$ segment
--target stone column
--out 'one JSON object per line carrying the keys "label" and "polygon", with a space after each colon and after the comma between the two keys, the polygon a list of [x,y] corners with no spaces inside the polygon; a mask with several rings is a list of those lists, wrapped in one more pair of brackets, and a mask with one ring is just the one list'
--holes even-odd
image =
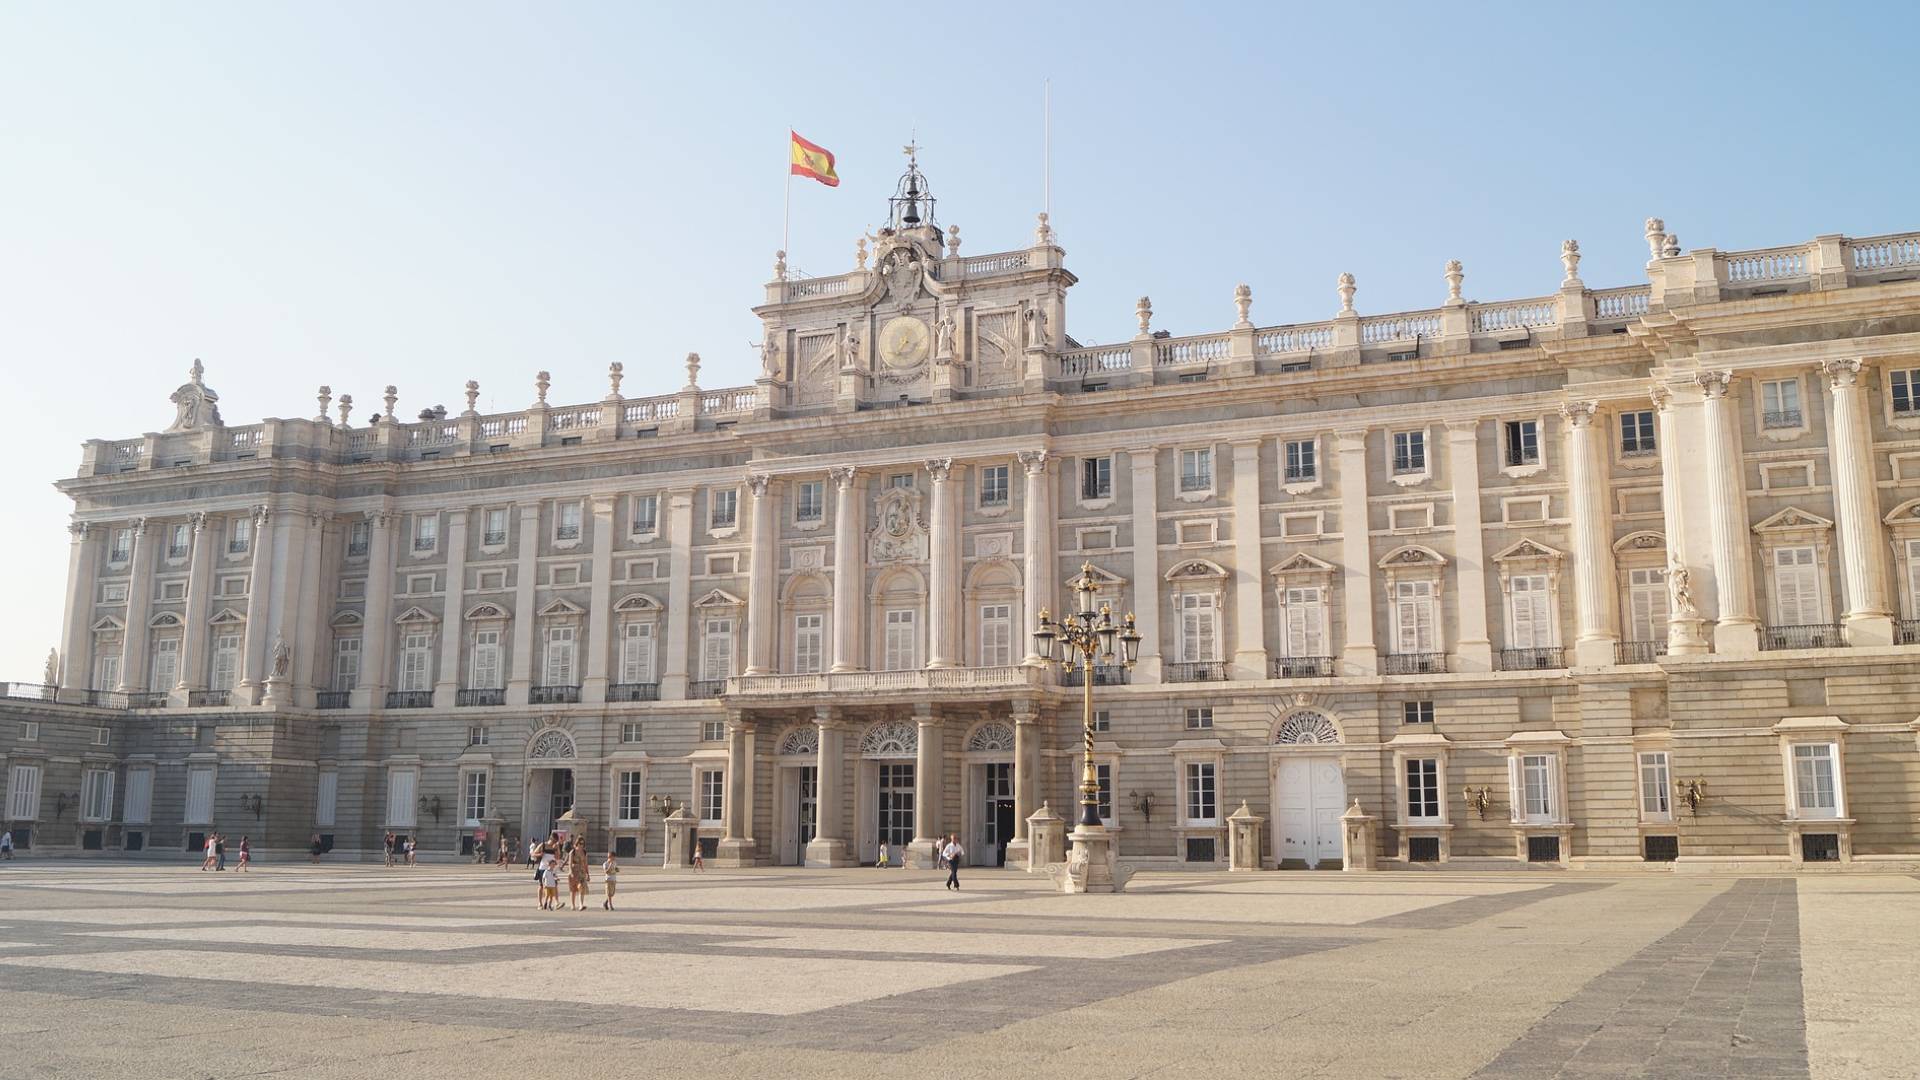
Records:
{"label": "stone column", "polygon": [[[1014,768],[1015,832],[1008,848],[1007,865],[1014,865],[1027,862],[1030,842],[1028,820],[1038,807],[1040,733],[1038,713],[1033,702],[1023,701],[1013,703],[1013,717],[1015,737]],[[1076,757],[1069,772],[1077,789],[1080,775],[1079,762]],[[1078,805],[1076,794],[1076,815]]]}
{"label": "stone column", "polygon": [[581,695],[584,702],[605,702],[608,680],[608,668],[613,649],[611,636],[612,612],[611,591],[613,572],[614,518],[617,495],[596,493],[590,500],[593,517],[592,526],[591,581],[585,648],[585,664]]}
{"label": "stone column", "polygon": [[1456,646],[1457,670],[1464,672],[1491,671],[1492,657],[1487,601],[1487,578],[1477,436],[1480,422],[1477,418],[1447,420],[1448,466],[1452,482],[1456,571],[1458,583],[1458,617],[1459,635]]}
{"label": "stone column", "polygon": [[1026,629],[1022,663],[1029,665],[1041,664],[1042,660],[1035,651],[1034,633],[1038,628],[1038,614],[1041,607],[1052,607],[1048,571],[1053,566],[1052,543],[1056,531],[1051,508],[1051,475],[1048,467],[1050,452],[1044,448],[1019,452],[1018,458],[1024,470],[1025,496],[1022,527],[1023,531],[1024,612],[1020,624]]}
{"label": "stone column", "polygon": [[778,498],[768,475],[748,475],[747,484],[752,497],[752,515],[749,588],[747,608],[747,660],[745,674],[750,676],[770,674],[775,670],[774,647],[778,619],[776,586],[779,551],[777,538]]}
{"label": "stone column", "polygon": [[718,844],[715,862],[716,866],[732,867],[751,866],[754,860],[754,843],[750,836],[750,824],[748,818],[749,723],[742,714],[735,713],[729,716],[727,723],[728,764],[723,815],[723,834]]}
{"label": "stone column", "polygon": [[929,868],[935,867],[935,853],[943,841],[944,833],[941,816],[943,753],[943,729],[930,704],[915,705],[917,732],[915,784],[915,835],[908,854],[902,856],[904,865]]}
{"label": "stone column", "polygon": [[1718,371],[1698,373],[1696,380],[1704,393],[1705,455],[1717,604],[1714,640],[1716,653],[1735,655],[1750,655],[1758,652],[1758,627],[1750,562],[1750,544],[1740,440],[1734,406],[1727,398],[1732,373]]}
{"label": "stone column", "polygon": [[206,512],[196,512],[191,518],[191,546],[187,592],[179,672],[173,690],[182,691],[200,688],[204,685],[204,670],[209,633],[208,620],[211,616],[213,547],[215,531]]}
{"label": "stone column", "polygon": [[691,603],[693,511],[693,493],[690,488],[669,492],[668,523],[670,571],[668,604],[664,619],[667,634],[665,669],[661,678],[660,696],[667,700],[681,700],[686,698],[692,637],[695,632],[695,621]]}
{"label": "stone column", "polygon": [[959,664],[954,632],[959,568],[959,529],[952,503],[951,458],[927,460],[925,466],[931,478],[931,496],[929,554],[929,654],[927,666],[931,668],[953,667]]}
{"label": "stone column", "polygon": [[860,671],[864,666],[859,655],[860,631],[863,621],[865,573],[862,536],[862,492],[856,468],[850,466],[835,466],[828,471],[836,490],[833,587],[834,591],[833,634],[834,647],[831,672]]}
{"label": "stone column", "polygon": [[251,541],[248,605],[244,644],[244,674],[237,688],[237,704],[254,704],[258,702],[257,690],[264,684],[270,643],[271,606],[275,515],[266,505],[254,508]]}
{"label": "stone column", "polygon": [[533,680],[534,659],[538,629],[537,594],[538,555],[540,544],[540,506],[537,502],[517,507],[518,525],[515,580],[515,602],[512,617],[511,657],[506,692],[506,702],[511,705],[527,704]]}
{"label": "stone column", "polygon": [[305,533],[297,600],[294,615],[294,630],[288,639],[293,651],[292,687],[293,703],[300,705],[313,705],[311,692],[326,676],[316,677],[315,663],[328,636],[325,629],[327,622],[322,613],[330,609],[321,592],[323,581],[332,582],[333,578],[324,573],[323,564],[327,557],[326,542],[333,518],[332,512],[309,512]]}
{"label": "stone column", "polygon": [[[1666,539],[1670,597],[1673,589],[1672,575],[1677,568],[1690,575],[1686,515],[1688,503],[1683,493],[1688,462],[1693,459],[1683,451],[1683,429],[1681,413],[1675,406],[1671,388],[1657,383],[1649,387],[1650,399],[1656,410],[1662,487],[1661,492],[1662,512]],[[1690,617],[1670,603],[1669,621],[1665,633],[1669,653],[1676,655],[1698,655],[1709,651],[1700,620],[1696,613]]]}
{"label": "stone column", "polygon": [[[1235,554],[1232,574],[1235,608],[1234,679],[1263,680],[1268,676],[1265,640],[1262,533],[1259,464],[1260,440],[1233,443],[1233,537]],[[1018,815],[1023,829],[1026,813]]]}
{"label": "stone column", "polygon": [[385,692],[391,678],[388,653],[393,621],[391,606],[393,567],[393,526],[397,516],[389,509],[380,509],[369,515],[370,524],[363,624],[362,654],[359,685],[349,703],[376,710],[384,707]]}
{"label": "stone column", "polygon": [[[266,694],[263,703],[280,707],[294,705],[290,692],[293,650],[300,633],[298,614],[302,599],[300,589],[304,572],[310,516],[307,512],[284,510],[275,516],[272,532],[273,549],[270,554],[272,565],[271,606],[263,675]],[[273,654],[282,643],[287,649],[287,672],[277,674],[273,669]]]}
{"label": "stone column", "polygon": [[1890,602],[1882,520],[1879,509],[1871,437],[1864,392],[1860,384],[1862,365],[1858,359],[1828,360],[1822,366],[1828,377],[1832,396],[1831,459],[1839,542],[1846,599],[1844,618],[1849,643],[1856,646],[1893,644],[1893,608]]}
{"label": "stone column", "polygon": [[443,709],[455,706],[462,670],[465,564],[468,548],[468,531],[471,508],[461,507],[450,511],[447,516],[445,597],[441,625],[440,658],[434,689],[434,707]]}
{"label": "stone column", "polygon": [[[1348,676],[1374,675],[1377,670],[1377,648],[1374,636],[1373,581],[1375,570],[1371,556],[1366,453],[1368,431],[1361,429],[1336,433],[1340,492],[1340,526],[1342,538],[1342,569],[1341,584],[1345,629],[1345,637],[1339,671]],[[1484,598],[1481,615],[1484,636]]]}
{"label": "stone column", "polygon": [[[69,525],[70,539],[68,585],[62,630],[61,669],[57,674],[58,687],[68,690],[83,690],[91,688],[91,634],[90,627],[97,566],[97,529],[82,522],[74,522]],[[100,689],[116,690],[117,686]]]}
{"label": "stone column", "polygon": [[1602,467],[1601,446],[1593,425],[1597,402],[1569,402],[1560,409],[1567,423],[1566,442],[1577,633],[1573,662],[1579,666],[1612,665],[1619,634],[1616,601],[1616,572],[1610,533],[1606,478]]}
{"label": "stone column", "polygon": [[1137,630],[1141,636],[1138,662],[1132,674],[1132,682],[1145,684],[1161,682],[1162,644],[1159,622],[1161,585],[1158,554],[1157,483],[1157,448],[1149,446],[1127,450],[1131,482],[1132,583]]}
{"label": "stone column", "polygon": [[804,857],[805,865],[830,867],[852,865],[855,861],[846,836],[845,795],[843,781],[845,770],[845,730],[827,707],[816,709],[815,722],[819,731],[816,773],[816,836],[808,843]]}
{"label": "stone column", "polygon": [[[149,660],[148,651],[148,622],[151,617],[152,582],[149,552],[144,542],[146,519],[138,518],[129,523],[133,533],[129,561],[130,569],[120,689],[128,692],[145,690]],[[198,555],[199,538],[196,533],[196,559]],[[190,635],[194,626],[183,628]]]}

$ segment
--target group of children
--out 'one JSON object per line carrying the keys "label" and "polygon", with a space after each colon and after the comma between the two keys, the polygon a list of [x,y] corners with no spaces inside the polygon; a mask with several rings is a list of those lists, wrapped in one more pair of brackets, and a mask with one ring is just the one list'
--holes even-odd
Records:
{"label": "group of children", "polygon": [[[543,910],[559,910],[558,885],[562,875],[567,879],[569,891],[569,907],[573,910],[585,910],[587,892],[590,882],[588,854],[583,837],[574,837],[570,843],[563,840],[557,831],[544,840],[529,842],[528,859],[534,868],[539,908]],[[619,870],[617,857],[610,849],[602,865],[604,888],[603,910],[613,910]]]}

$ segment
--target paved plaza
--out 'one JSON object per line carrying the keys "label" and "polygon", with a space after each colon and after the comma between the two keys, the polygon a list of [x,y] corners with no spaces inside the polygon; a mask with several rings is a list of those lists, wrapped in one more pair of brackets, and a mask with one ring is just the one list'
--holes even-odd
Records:
{"label": "paved plaza", "polygon": [[1059,897],[1025,874],[972,870],[954,895],[930,872],[872,870],[675,873],[627,867],[616,912],[575,912],[539,912],[527,871],[469,867],[261,866],[245,876],[177,865],[17,861],[0,867],[0,1078],[721,1076],[730,1077],[1504,1077],[1920,1077],[1909,988],[1920,981],[1920,879],[1902,875],[1717,876],[1655,873],[1142,874],[1125,896]]}

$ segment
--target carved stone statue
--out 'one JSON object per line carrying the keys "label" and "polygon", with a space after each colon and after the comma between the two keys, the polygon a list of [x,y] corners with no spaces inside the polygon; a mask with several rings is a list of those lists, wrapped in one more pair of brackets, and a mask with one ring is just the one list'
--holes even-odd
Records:
{"label": "carved stone statue", "polygon": [[936,345],[935,356],[940,357],[952,357],[954,348],[956,325],[953,315],[949,311],[942,314],[936,325]]}
{"label": "carved stone statue", "polygon": [[780,348],[777,334],[769,331],[761,348],[761,361],[763,376],[776,379],[780,376]]}
{"label": "carved stone statue", "polygon": [[861,341],[858,330],[850,327],[846,336],[846,353],[843,359],[842,370],[847,371],[857,370],[862,358],[861,349]]}
{"label": "carved stone statue", "polygon": [[284,638],[276,637],[271,653],[271,677],[275,679],[283,679],[288,676],[290,669],[291,650]]}
{"label": "carved stone statue", "polygon": [[166,430],[170,432],[198,430],[203,427],[224,425],[217,408],[218,395],[203,383],[204,367],[197,357],[191,366],[189,381],[181,386],[170,396],[170,400],[176,407],[176,418]]}
{"label": "carved stone statue", "polygon": [[1040,306],[1036,305],[1027,310],[1028,349],[1043,350],[1048,347],[1047,320],[1045,312]]}
{"label": "carved stone statue", "polygon": [[58,681],[59,667],[58,650],[50,648],[45,663],[43,675],[43,683],[47,685],[53,685]]}
{"label": "carved stone statue", "polygon": [[1697,619],[1701,616],[1692,596],[1689,569],[1680,565],[1672,565],[1669,571],[1668,580],[1673,611],[1675,616],[1682,619]]}

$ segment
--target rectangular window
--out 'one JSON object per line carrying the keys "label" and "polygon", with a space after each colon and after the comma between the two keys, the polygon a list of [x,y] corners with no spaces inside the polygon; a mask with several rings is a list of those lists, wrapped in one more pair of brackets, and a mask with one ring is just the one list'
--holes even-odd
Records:
{"label": "rectangular window", "polygon": [[1006,465],[983,466],[979,473],[979,507],[984,508],[1000,508],[1008,505],[1010,496],[1010,468]]}
{"label": "rectangular window", "polygon": [[151,660],[149,690],[163,693],[173,690],[179,681],[180,638],[176,637],[157,638],[153,643],[153,654]]}
{"label": "rectangular window", "polygon": [[719,770],[702,770],[699,774],[699,815],[703,824],[718,825],[722,819],[724,807],[724,773]]}
{"label": "rectangular window", "polygon": [[702,721],[701,740],[708,742],[717,742],[726,740],[725,721]]}
{"label": "rectangular window", "polygon": [[149,768],[130,768],[126,773],[127,785],[121,819],[127,824],[146,824],[150,822],[153,784],[153,770]]}
{"label": "rectangular window", "polygon": [[1554,629],[1547,575],[1516,575],[1509,580],[1509,649],[1534,649],[1551,647]]}
{"label": "rectangular window", "polygon": [[1111,823],[1113,815],[1112,808],[1112,765],[1108,763],[1095,763],[1095,774],[1098,785],[1097,808],[1099,817],[1103,823]]}
{"label": "rectangular window", "polygon": [[909,670],[917,667],[917,611],[910,609],[886,611],[884,617],[883,650],[883,670]]}
{"label": "rectangular window", "polygon": [[644,820],[644,801],[642,775],[639,771],[623,771],[618,774],[618,802],[616,814],[617,820],[620,824],[638,824]]}
{"label": "rectangular window", "polygon": [[87,769],[82,775],[80,816],[83,821],[95,823],[109,821],[112,815],[114,772],[104,769]]}
{"label": "rectangular window", "polygon": [[1434,705],[1432,700],[1403,701],[1403,724],[1433,724],[1435,716]]}
{"label": "rectangular window", "polygon": [[1213,712],[1211,707],[1189,707],[1184,709],[1185,727],[1190,730],[1204,730],[1213,728]]}
{"label": "rectangular window", "polygon": [[1405,654],[1437,652],[1436,642],[1433,582],[1429,581],[1403,581],[1395,583],[1393,592],[1396,653]]}
{"label": "rectangular window", "polygon": [[710,618],[705,621],[702,654],[702,679],[712,681],[722,680],[733,674],[734,619],[730,618]]}
{"label": "rectangular window", "polygon": [[416,795],[419,773],[414,769],[390,769],[388,777],[388,799],[385,825],[411,829],[416,823]]}
{"label": "rectangular window", "polygon": [[554,539],[558,541],[575,541],[581,538],[582,508],[581,503],[571,502],[556,504]]}
{"label": "rectangular window", "polygon": [[1519,760],[1522,811],[1529,823],[1551,823],[1555,817],[1553,783],[1553,755],[1524,755]]}
{"label": "rectangular window", "polygon": [[229,554],[239,554],[247,552],[250,548],[253,529],[253,523],[251,518],[245,516],[232,519],[229,536],[228,549]]}
{"label": "rectangular window", "polygon": [[653,622],[630,622],[623,625],[622,636],[620,682],[632,684],[653,683],[654,627]]}
{"label": "rectangular window", "polygon": [[1824,622],[1824,618],[1815,547],[1810,546],[1777,548],[1774,553],[1774,582],[1777,625],[1786,626],[1810,625]]}
{"label": "rectangular window", "polygon": [[11,771],[8,806],[10,821],[37,822],[40,806],[40,767],[36,765],[15,765]]}
{"label": "rectangular window", "polygon": [[648,535],[658,532],[659,496],[656,494],[634,496],[632,500],[631,530],[634,535]]}
{"label": "rectangular window", "polygon": [[1795,744],[1792,748],[1795,805],[1798,818],[1838,818],[1835,745],[1824,744]]}
{"label": "rectangular window", "polygon": [[738,497],[737,489],[713,489],[709,495],[710,515],[710,528],[715,530],[735,527],[737,523]]}
{"label": "rectangular window", "polygon": [[103,648],[111,648],[115,651],[101,653],[96,662],[94,689],[108,691],[118,690],[121,660],[118,642],[102,645]]}
{"label": "rectangular window", "polygon": [[484,517],[482,542],[485,547],[502,547],[506,545],[508,537],[509,510],[505,508],[493,508],[485,511]]}
{"label": "rectangular window", "polygon": [[129,528],[121,528],[113,531],[109,549],[109,561],[115,563],[124,563],[130,560],[133,541],[133,530]]}
{"label": "rectangular window", "polygon": [[1005,667],[1013,664],[1011,605],[985,605],[980,608],[980,653],[979,662],[982,667]]}
{"label": "rectangular window", "polygon": [[168,530],[167,559],[183,559],[190,553],[190,526],[183,523],[170,525]]}
{"label": "rectangular window", "polygon": [[479,825],[487,817],[488,775],[484,772],[472,771],[464,774],[463,795],[464,823],[469,826]]}
{"label": "rectangular window", "polygon": [[1094,712],[1093,723],[1093,730],[1097,733],[1110,732],[1110,712],[1106,710],[1098,710]]}
{"label": "rectangular window", "polygon": [[315,817],[315,825],[325,828],[335,825],[338,799],[338,771],[330,769],[321,771],[317,775]]}
{"label": "rectangular window", "polygon": [[1621,451],[1623,456],[1634,457],[1654,454],[1657,449],[1655,430],[1655,413],[1650,410],[1624,412],[1620,414],[1621,438]]}
{"label": "rectangular window", "polygon": [[1112,497],[1112,457],[1082,458],[1082,467],[1081,498],[1085,500],[1107,499]]}
{"label": "rectangular window", "polygon": [[1392,437],[1393,452],[1392,469],[1395,474],[1420,473],[1426,471],[1425,442],[1425,431],[1417,431],[1395,432]]}
{"label": "rectangular window", "polygon": [[189,769],[182,823],[188,825],[212,825],[216,776],[214,766],[202,767],[193,767]]}
{"label": "rectangular window", "polygon": [[1801,426],[1803,419],[1799,378],[1767,381],[1761,384],[1763,426],[1769,428],[1796,427]]}
{"label": "rectangular window", "polygon": [[331,685],[334,691],[347,692],[357,688],[361,657],[361,638],[357,636],[336,638]]}
{"label": "rectangular window", "polygon": [[483,747],[490,745],[490,734],[487,728],[483,726],[470,726],[468,730],[468,746],[473,747]]}
{"label": "rectangular window", "polygon": [[1537,420],[1514,420],[1505,422],[1506,464],[1510,466],[1534,465],[1540,463],[1540,452]]}
{"label": "rectangular window", "polygon": [[438,516],[434,514],[423,514],[415,517],[412,547],[416,553],[433,552],[437,547],[438,525]]}
{"label": "rectangular window", "polygon": [[572,626],[551,626],[546,632],[545,665],[545,686],[575,686],[575,658],[576,628]]}
{"label": "rectangular window", "polygon": [[1297,440],[1284,443],[1284,478],[1287,483],[1309,482],[1317,479],[1317,453],[1315,440]]}
{"label": "rectangular window", "polygon": [[802,523],[814,523],[822,521],[824,516],[824,482],[816,480],[799,482],[796,486],[795,511],[795,521]]}
{"label": "rectangular window", "polygon": [[209,683],[209,690],[231,690],[238,683],[241,639],[238,633],[223,633],[215,636],[212,644]]}
{"label": "rectangular window", "polygon": [[1283,590],[1286,657],[1292,658],[1322,657],[1328,655],[1326,637],[1326,614],[1323,588],[1317,586],[1309,587],[1290,587]]}
{"label": "rectangular window", "polygon": [[1438,758],[1410,758],[1406,760],[1407,818],[1414,820],[1437,820],[1441,815],[1442,806],[1438,778]]}
{"label": "rectangular window", "polygon": [[1181,594],[1177,600],[1181,630],[1181,662],[1194,663],[1218,660],[1217,629],[1217,605],[1213,594]]}
{"label": "rectangular window", "polygon": [[346,555],[351,558],[367,557],[370,547],[371,523],[363,520],[352,523],[348,529],[347,548]]}
{"label": "rectangular window", "polygon": [[824,614],[801,614],[794,617],[793,669],[796,673],[807,674],[818,673],[824,670],[825,643],[824,638]]}
{"label": "rectangular window", "polygon": [[102,585],[101,602],[105,604],[122,604],[126,602],[128,597],[128,584],[124,582],[106,583]]}
{"label": "rectangular window", "polygon": [[642,743],[643,724],[639,722],[624,722],[621,727],[621,743],[630,745]]}
{"label": "rectangular window", "polygon": [[1671,819],[1671,780],[1668,754],[1664,751],[1651,751],[1638,754],[1640,778],[1640,805],[1643,819],[1664,821]]}
{"label": "rectangular window", "polygon": [[1210,823],[1217,820],[1217,809],[1215,783],[1215,765],[1211,762],[1188,762],[1185,767],[1185,804],[1186,818],[1189,823]]}
{"label": "rectangular window", "polygon": [[908,472],[898,474],[891,474],[888,478],[887,487],[897,489],[910,489],[914,487],[914,476]]}
{"label": "rectangular window", "polygon": [[1894,370],[1889,373],[1892,410],[1896,415],[1909,416],[1920,412],[1920,369]]}
{"label": "rectangular window", "polygon": [[475,630],[469,674],[469,689],[502,689],[502,652],[501,645],[502,631],[495,629]]}
{"label": "rectangular window", "polygon": [[430,689],[430,654],[431,636],[424,633],[411,633],[403,636],[400,658],[399,685],[397,689],[404,692],[422,692]]}
{"label": "rectangular window", "polygon": [[1628,640],[1664,642],[1667,636],[1669,611],[1669,597],[1665,568],[1639,568],[1628,571]]}
{"label": "rectangular window", "polygon": [[1211,491],[1213,486],[1213,461],[1211,448],[1180,450],[1180,465],[1179,488],[1182,493]]}

